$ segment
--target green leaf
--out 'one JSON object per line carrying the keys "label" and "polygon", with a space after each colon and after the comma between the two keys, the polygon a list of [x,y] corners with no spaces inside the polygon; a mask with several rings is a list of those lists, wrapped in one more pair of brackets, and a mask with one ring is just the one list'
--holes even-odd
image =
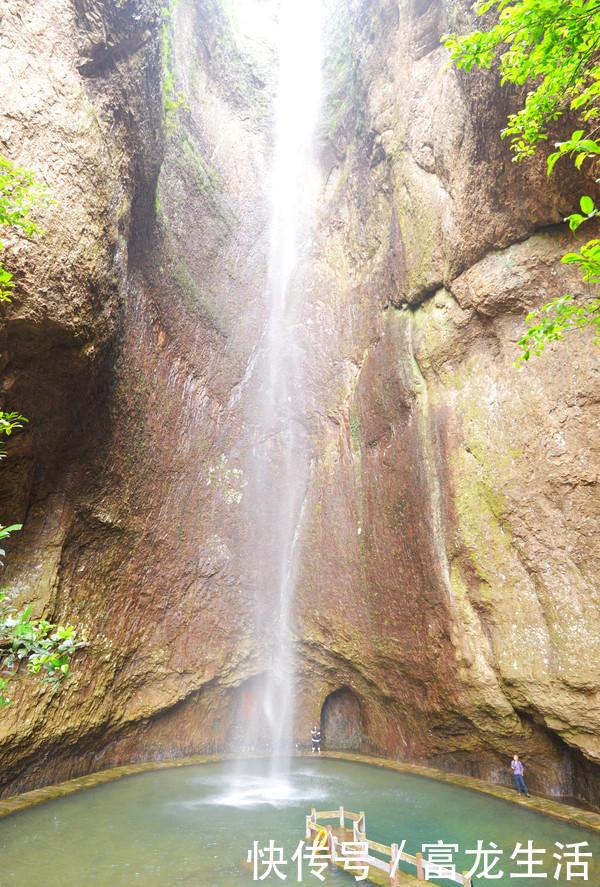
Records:
{"label": "green leaf", "polygon": [[5,538],[13,532],[21,529],[23,525],[19,524],[15,524],[8,527],[0,527],[0,539]]}
{"label": "green leaf", "polygon": [[579,214],[573,214],[568,217],[569,224],[570,228],[574,231],[580,226],[583,221],[585,221],[585,217]]}

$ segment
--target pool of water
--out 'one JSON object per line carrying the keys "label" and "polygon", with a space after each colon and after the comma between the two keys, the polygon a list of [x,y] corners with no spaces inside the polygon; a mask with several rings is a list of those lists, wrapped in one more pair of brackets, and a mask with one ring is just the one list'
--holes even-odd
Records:
{"label": "pool of water", "polygon": [[[311,808],[365,810],[368,837],[385,844],[406,840],[405,850],[412,854],[441,840],[460,849],[452,852],[457,871],[470,869],[475,859],[464,851],[493,841],[503,853],[499,867],[505,872],[502,878],[474,878],[475,885],[526,885],[530,887],[573,884],[600,885],[600,835],[552,820],[485,794],[423,778],[360,764],[322,759],[293,760],[288,779],[272,780],[267,774],[267,762],[249,761],[236,773],[231,762],[185,767],[136,775],[56,799],[0,820],[0,887],[19,884],[39,884],[48,887],[137,887],[244,887],[251,884],[284,884],[275,871],[266,874],[267,852],[258,861],[255,881],[253,850],[265,850],[271,843],[285,863],[278,867],[287,885],[300,883],[333,887],[356,884],[353,876],[332,867],[321,882],[307,861],[303,861],[299,879],[298,862],[291,859],[304,835],[304,818]],[[588,841],[584,851],[591,852],[587,880],[572,875],[568,883],[565,862],[557,880],[555,854],[569,852],[567,845]],[[547,853],[534,855],[544,863],[532,870],[547,877],[509,877],[527,872],[523,854],[510,860],[517,844],[528,846]],[[447,886],[451,882],[431,879]],[[562,852],[555,842],[565,845]]]}

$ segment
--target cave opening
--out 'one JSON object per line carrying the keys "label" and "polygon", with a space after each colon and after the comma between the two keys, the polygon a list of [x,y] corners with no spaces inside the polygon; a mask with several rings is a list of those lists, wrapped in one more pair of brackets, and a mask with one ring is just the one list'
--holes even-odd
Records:
{"label": "cave opening", "polygon": [[365,728],[366,720],[361,704],[357,696],[350,688],[344,686],[329,694],[324,700],[321,711],[320,722],[322,745],[328,748],[335,748],[358,751],[364,749],[366,742]]}
{"label": "cave opening", "polygon": [[515,709],[527,734],[525,745],[525,757],[528,761],[533,790],[560,797],[565,801],[599,811],[598,799],[600,795],[600,771],[595,761],[588,759],[579,748],[570,745],[555,731],[548,727],[539,713]]}

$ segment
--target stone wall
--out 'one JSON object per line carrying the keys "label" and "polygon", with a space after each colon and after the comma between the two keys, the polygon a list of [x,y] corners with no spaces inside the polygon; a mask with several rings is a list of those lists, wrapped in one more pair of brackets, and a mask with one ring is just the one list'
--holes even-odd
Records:
{"label": "stone wall", "polygon": [[330,202],[322,220],[321,252],[315,264],[320,286],[321,327],[335,329],[337,352],[322,358],[321,378],[328,378],[320,403],[319,441],[299,619],[305,706],[311,712],[336,686],[352,686],[369,720],[371,738],[384,753],[437,764],[492,779],[506,779],[506,757],[515,749],[526,759],[532,785],[539,790],[579,794],[597,803],[598,715],[596,587],[597,477],[593,429],[598,400],[598,362],[590,333],[573,335],[567,347],[555,346],[520,372],[514,365],[527,311],[565,293],[585,294],[583,283],[559,259],[574,243],[561,221],[595,185],[565,166],[547,181],[544,156],[516,165],[499,131],[520,97],[500,88],[494,73],[465,75],[448,66],[438,38],[456,26],[468,28],[473,21],[440,3],[356,4],[349,14],[358,26],[350,45],[334,33],[331,68],[339,71],[339,57],[354,58],[332,91],[355,95],[354,107],[331,103],[323,149]]}

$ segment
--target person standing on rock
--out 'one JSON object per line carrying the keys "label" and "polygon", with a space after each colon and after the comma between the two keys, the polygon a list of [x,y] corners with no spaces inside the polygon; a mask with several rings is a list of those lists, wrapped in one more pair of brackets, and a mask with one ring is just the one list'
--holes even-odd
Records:
{"label": "person standing on rock", "polygon": [[316,752],[320,754],[320,746],[321,736],[319,728],[315,724],[311,732],[312,746],[312,751],[313,755]]}
{"label": "person standing on rock", "polygon": [[513,771],[517,789],[520,796],[523,790],[528,799],[530,796],[524,781],[523,775],[524,771],[523,763],[519,759],[518,755],[515,754],[511,763],[511,767]]}

